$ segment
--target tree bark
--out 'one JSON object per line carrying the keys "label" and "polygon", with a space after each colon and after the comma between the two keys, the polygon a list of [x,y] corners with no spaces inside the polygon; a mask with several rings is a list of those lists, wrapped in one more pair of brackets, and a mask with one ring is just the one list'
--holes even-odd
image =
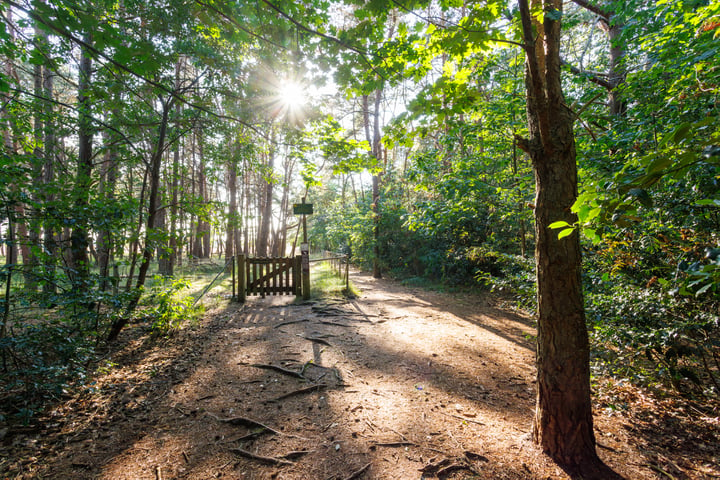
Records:
{"label": "tree bark", "polygon": [[[111,261],[113,248],[113,238],[111,228],[108,221],[106,228],[102,228],[98,234],[97,245],[98,262],[100,281],[100,290],[104,291],[108,290],[110,283],[110,275],[109,266]],[[104,156],[100,187],[102,196],[108,205],[113,205],[115,202],[115,188],[116,188],[118,160],[117,150],[111,146],[108,147]],[[109,132],[104,135],[105,141],[108,145],[113,144],[114,136]],[[114,100],[119,102],[119,97]]]}
{"label": "tree bark", "polygon": [[[78,109],[79,113],[78,134],[78,156],[75,189],[74,211],[75,220],[70,239],[72,264],[70,270],[70,277],[74,288],[79,292],[86,291],[89,274],[89,265],[88,248],[89,244],[88,219],[88,206],[90,190],[92,184],[91,179],[93,165],[92,160],[92,142],[93,138],[91,108],[91,100],[89,96],[92,68],[92,61],[89,52],[83,47],[78,74]],[[88,45],[92,44],[92,34],[86,34],[84,40]]]}
{"label": "tree bark", "polygon": [[[380,104],[383,93],[383,88],[381,87],[375,90],[373,118],[373,131],[371,136],[370,132],[369,103],[367,94],[363,96],[363,104],[364,126],[367,140],[371,147],[371,155],[375,158],[377,163],[376,168],[380,168],[382,155],[381,150],[380,119]],[[380,173],[374,173],[372,177],[372,200],[373,222],[373,278],[382,278],[382,273],[380,265],[380,247],[379,243],[380,235]]]}
{"label": "tree bark", "polygon": [[114,341],[128,321],[128,317],[136,308],[140,299],[142,289],[144,285],[153,255],[154,244],[153,240],[155,233],[157,215],[159,210],[160,184],[160,174],[163,155],[165,148],[165,143],[169,113],[173,103],[172,98],[162,103],[162,116],[159,128],[157,144],[150,161],[150,182],[148,214],[145,232],[145,238],[142,262],[140,266],[134,292],[126,310],[126,314],[115,321],[111,327],[108,337],[108,341]]}
{"label": "tree bark", "polygon": [[229,200],[225,249],[225,261],[228,271],[232,268],[228,263],[232,256],[240,252],[235,252],[235,248],[238,232],[238,218],[237,195],[237,157],[233,156],[229,161],[227,165],[227,186],[229,193]]}
{"label": "tree bark", "polygon": [[[536,181],[535,222],[537,240],[535,253],[538,292],[537,389],[536,413],[533,427],[533,438],[557,463],[570,469],[586,472],[586,478],[614,478],[594,475],[603,466],[596,454],[590,393],[589,344],[585,319],[581,280],[581,254],[578,232],[559,240],[558,231],[548,228],[551,223],[562,220],[572,224],[578,219],[570,210],[577,196],[577,171],[572,112],[565,104],[561,88],[559,47],[561,23],[546,16],[542,25],[532,18],[527,0],[519,0],[526,56],[527,115],[530,139],[521,143],[531,157]],[[562,11],[562,0],[535,0],[533,7],[545,12]]]}
{"label": "tree bark", "polygon": [[257,240],[257,255],[260,257],[267,257],[270,234],[270,226],[272,215],[272,204],[274,185],[273,172],[274,174],[275,147],[273,146],[275,137],[273,132],[270,149],[268,156],[268,160],[264,184],[264,190],[262,199],[260,216],[261,216]]}
{"label": "tree bark", "polygon": [[54,195],[50,186],[54,182],[55,172],[55,125],[53,119],[54,114],[52,100],[54,96],[54,79],[53,74],[48,67],[43,66],[43,85],[44,95],[47,100],[44,105],[44,162],[42,180],[45,187],[42,197],[44,208],[43,245],[45,253],[44,265],[44,281],[42,287],[42,291],[45,296],[50,296],[56,294],[55,270],[58,247],[55,238],[56,227],[52,216],[48,214],[47,206],[54,202]]}

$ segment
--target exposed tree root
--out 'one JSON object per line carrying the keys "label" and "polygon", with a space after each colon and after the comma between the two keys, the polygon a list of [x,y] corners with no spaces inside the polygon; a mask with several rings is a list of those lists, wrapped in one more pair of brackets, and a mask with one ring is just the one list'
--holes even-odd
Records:
{"label": "exposed tree root", "polygon": [[326,388],[329,386],[326,384],[318,384],[308,387],[307,387],[293,391],[275,398],[267,401],[267,403],[274,403],[294,396]]}
{"label": "exposed tree root", "polygon": [[257,368],[271,370],[281,373],[285,375],[304,380],[307,380],[302,374],[293,370],[289,370],[278,366],[266,364],[246,364],[242,362],[238,364],[247,365]]}
{"label": "exposed tree root", "polygon": [[322,324],[336,326],[347,327],[351,327],[351,325],[336,323],[337,322],[324,321],[319,322]]}
{"label": "exposed tree root", "polygon": [[469,466],[461,463],[455,463],[457,464],[452,464],[445,467],[437,471],[437,477],[442,479],[451,473],[455,471],[462,470],[466,470],[476,475],[480,475],[476,470]]}
{"label": "exposed tree root", "polygon": [[328,346],[332,346],[329,342],[321,338],[304,336],[302,338],[315,343],[322,344]]}
{"label": "exposed tree root", "polygon": [[312,450],[303,450],[299,451],[292,451],[285,454],[278,458],[288,459],[286,460],[294,460],[312,452]]}
{"label": "exposed tree root", "polygon": [[310,320],[308,319],[301,319],[299,320],[295,320],[283,322],[276,325],[272,328],[277,328],[288,325],[293,324],[307,322]]}
{"label": "exposed tree root", "polygon": [[342,480],[354,480],[360,477],[371,465],[371,463],[367,463],[367,464],[352,473],[347,477],[346,477]]}
{"label": "exposed tree root", "polygon": [[284,434],[272,428],[257,421],[243,417],[221,418],[209,412],[205,414],[211,417],[220,422],[227,423],[231,425],[242,426],[250,428],[258,428],[269,431],[275,434],[280,435]]}
{"label": "exposed tree root", "polygon": [[429,464],[418,470],[421,472],[432,474],[436,473],[440,469],[450,464],[452,462],[446,458]]}
{"label": "exposed tree root", "polygon": [[472,460],[487,462],[489,462],[488,458],[482,455],[469,451],[465,451],[464,454],[467,459]]}
{"label": "exposed tree root", "polygon": [[412,446],[416,446],[418,445],[414,443],[409,441],[398,441],[396,442],[375,442],[371,445],[371,449],[373,447],[391,447]]}
{"label": "exposed tree root", "polygon": [[274,465],[290,465],[294,464],[294,462],[281,458],[258,455],[248,451],[241,448],[233,448],[229,451],[243,457],[259,461],[263,463]]}

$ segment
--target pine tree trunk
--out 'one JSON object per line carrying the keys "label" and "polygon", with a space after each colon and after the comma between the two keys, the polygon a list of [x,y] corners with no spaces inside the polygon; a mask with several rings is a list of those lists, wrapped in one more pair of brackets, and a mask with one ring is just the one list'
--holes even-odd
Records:
{"label": "pine tree trunk", "polygon": [[227,166],[227,186],[229,193],[229,200],[227,226],[225,248],[225,261],[229,272],[231,267],[228,263],[232,256],[236,255],[235,246],[238,233],[238,218],[237,195],[237,157],[230,159]]}
{"label": "pine tree trunk", "polygon": [[[270,226],[272,215],[272,205],[274,182],[272,178],[274,169],[275,151],[272,145],[268,154],[268,160],[266,174],[267,178],[264,182],[264,188],[261,206],[260,217],[261,215],[257,240],[257,256],[262,257],[267,256],[270,236],[271,235]],[[272,139],[274,142],[274,134]]]}
{"label": "pine tree trunk", "polygon": [[[581,280],[581,255],[578,232],[559,240],[558,231],[548,228],[551,223],[562,220],[572,224],[578,219],[570,210],[577,196],[577,173],[572,111],[564,103],[561,87],[559,45],[561,24],[547,16],[541,25],[531,15],[527,0],[519,0],[526,55],[527,116],[530,140],[520,140],[520,146],[531,156],[536,182],[535,217],[536,229],[536,269],[538,290],[537,397],[533,437],[543,450],[558,463],[574,471],[582,471],[585,478],[615,478],[606,471],[599,473],[603,467],[596,454],[590,393],[589,346],[584,310]],[[545,11],[562,11],[562,0],[535,0],[533,7]]]}
{"label": "pine tree trunk", "polygon": [[159,128],[157,143],[150,161],[150,176],[148,214],[145,232],[145,238],[142,262],[140,266],[134,292],[126,310],[125,316],[119,318],[112,325],[108,337],[108,341],[114,341],[128,321],[128,317],[136,308],[140,299],[141,292],[146,280],[153,254],[153,240],[160,203],[160,174],[166,136],[169,113],[173,103],[172,99],[163,103],[162,116]]}
{"label": "pine tree trunk", "polygon": [[[79,113],[78,132],[78,158],[75,188],[75,221],[70,238],[71,246],[72,267],[70,271],[73,287],[79,292],[85,292],[89,275],[89,259],[88,255],[89,239],[87,211],[92,180],[92,143],[93,133],[92,129],[91,102],[89,93],[92,70],[92,61],[89,53],[83,48],[78,75],[78,109]],[[88,44],[92,44],[92,34],[86,34],[84,41]]]}
{"label": "pine tree trunk", "polygon": [[[43,84],[44,96],[49,100],[44,103],[44,114],[45,118],[44,129],[44,164],[42,182],[45,187],[42,197],[43,205],[49,205],[55,200],[50,185],[54,182],[55,172],[55,125],[53,119],[54,114],[52,100],[54,96],[54,80],[53,73],[44,65],[43,70]],[[48,214],[46,209],[44,214],[43,239],[43,245],[45,253],[44,265],[44,274],[42,291],[45,296],[50,296],[56,294],[55,270],[58,247],[55,238],[56,229],[53,218]]]}
{"label": "pine tree trunk", "polygon": [[[97,246],[98,262],[100,281],[100,291],[107,291],[110,285],[110,273],[109,268],[112,256],[113,246],[112,230],[108,227],[101,230],[98,235]],[[117,152],[115,148],[108,148],[104,156],[100,187],[102,196],[110,206],[115,203],[115,192],[117,177]],[[104,136],[106,144],[112,143],[114,136],[107,132]]]}

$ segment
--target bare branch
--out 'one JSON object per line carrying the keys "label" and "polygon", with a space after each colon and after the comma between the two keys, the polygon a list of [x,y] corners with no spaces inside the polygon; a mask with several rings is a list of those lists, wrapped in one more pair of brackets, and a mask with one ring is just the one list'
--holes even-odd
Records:
{"label": "bare branch", "polygon": [[611,14],[605,10],[597,6],[592,4],[586,0],[570,0],[574,3],[591,12],[596,14],[606,21],[610,21]]}
{"label": "bare branch", "polygon": [[607,80],[601,78],[600,76],[605,74],[599,74],[595,72],[590,72],[582,70],[570,64],[566,61],[561,59],[561,65],[566,67],[569,71],[575,75],[580,76],[598,85],[603,87],[609,91],[614,89],[618,85],[615,85],[611,82]]}

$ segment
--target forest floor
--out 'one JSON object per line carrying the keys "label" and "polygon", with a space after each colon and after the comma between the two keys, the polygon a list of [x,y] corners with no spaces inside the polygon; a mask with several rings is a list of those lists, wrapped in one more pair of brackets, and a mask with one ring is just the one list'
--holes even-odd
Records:
{"label": "forest floor", "polygon": [[[498,301],[474,295],[430,292],[357,273],[351,279],[361,292],[360,298],[296,303],[292,297],[251,298],[245,306],[218,300],[202,321],[167,338],[155,338],[139,325],[128,327],[107,357],[92,385],[46,412],[38,425],[5,433],[0,448],[0,478],[105,479],[306,479],[310,480],[471,479],[564,479],[569,477],[534,446],[529,433],[534,411],[534,327],[529,317],[502,308]],[[657,399],[633,387],[604,381],[594,386],[595,422],[599,456],[627,480],[720,478],[720,420],[686,403]]]}

